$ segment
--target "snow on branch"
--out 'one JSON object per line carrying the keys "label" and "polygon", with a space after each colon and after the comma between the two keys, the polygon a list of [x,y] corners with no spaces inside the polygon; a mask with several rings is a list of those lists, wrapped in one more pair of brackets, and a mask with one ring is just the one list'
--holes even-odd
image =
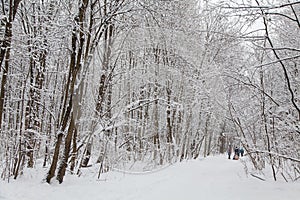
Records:
{"label": "snow on branch", "polygon": [[252,5],[246,6],[233,6],[227,5],[229,6],[224,6],[221,8],[230,9],[261,9],[268,10],[282,8],[295,5],[300,4],[300,1],[296,1],[296,2],[287,3],[285,4],[266,6],[250,6]]}
{"label": "snow on branch", "polygon": [[271,152],[263,150],[255,150],[251,152],[248,152],[248,154],[261,153],[263,153],[279,157],[289,160],[296,162],[299,162],[300,164],[300,159],[295,158],[285,155],[274,152]]}
{"label": "snow on branch", "polygon": [[300,56],[300,55],[296,55],[296,56],[289,57],[278,59],[276,61],[265,63],[260,65],[256,65],[255,68],[259,68],[265,66],[275,64],[283,61],[299,58]]}

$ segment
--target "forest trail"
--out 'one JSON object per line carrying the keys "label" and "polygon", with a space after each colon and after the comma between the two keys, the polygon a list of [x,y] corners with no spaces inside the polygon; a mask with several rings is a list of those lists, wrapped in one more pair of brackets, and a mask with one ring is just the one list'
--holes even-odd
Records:
{"label": "forest trail", "polygon": [[132,174],[113,171],[103,175],[100,181],[96,178],[96,174],[92,172],[79,178],[72,176],[67,176],[65,182],[60,185],[55,183],[51,185],[41,182],[41,177],[33,171],[30,176],[19,179],[8,184],[0,181],[0,200],[14,200],[18,199],[23,200],[83,200],[170,200],[181,200],[185,199],[190,200],[194,199],[201,200],[270,200],[290,200],[297,199],[300,195],[300,183],[288,183],[268,181],[262,181],[251,176],[247,177],[245,173],[243,165],[240,161],[230,160],[223,156],[217,156],[203,159],[192,160],[174,164],[157,172],[141,174]]}

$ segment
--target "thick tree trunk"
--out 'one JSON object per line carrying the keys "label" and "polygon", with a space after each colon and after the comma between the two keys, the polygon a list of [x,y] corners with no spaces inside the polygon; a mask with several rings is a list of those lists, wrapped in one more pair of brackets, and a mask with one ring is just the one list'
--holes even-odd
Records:
{"label": "thick tree trunk", "polygon": [[65,145],[64,153],[58,170],[57,179],[61,184],[63,182],[63,180],[67,166],[68,166],[68,161],[71,148],[72,138],[74,134],[75,130],[75,120],[73,114],[71,116],[71,121],[69,126],[67,136],[66,134],[65,142],[64,147]]}
{"label": "thick tree trunk", "polygon": [[58,134],[56,143],[54,152],[52,160],[52,163],[46,178],[46,182],[49,183],[50,183],[51,179],[55,176],[55,173],[59,157],[59,153],[61,144],[63,139],[63,133],[59,133],[61,134]]}
{"label": "thick tree trunk", "polygon": [[[75,94],[75,85],[78,74],[80,72],[82,65],[83,54],[83,50],[85,39],[83,32],[82,33],[83,28],[83,24],[88,3],[88,0],[82,0],[81,8],[80,6],[79,11],[79,17],[74,19],[81,25],[79,30],[75,27],[72,36],[72,50],[70,65],[70,72],[69,76],[68,83],[70,83],[66,89],[65,100],[68,99],[68,105],[66,109],[65,113],[63,113],[62,124],[61,132],[65,132],[65,130],[68,124],[68,121],[70,121],[67,135],[65,139],[65,144],[64,154],[58,170],[57,179],[60,183],[62,183],[68,163],[69,156],[71,147],[72,139],[75,129],[75,121],[78,113],[77,108],[73,109],[75,103],[79,104],[79,102],[73,102],[74,100],[78,100],[78,95],[80,94]],[[76,49],[76,43],[79,38],[79,43],[77,51]],[[65,111],[65,105],[63,109]],[[78,31],[79,35],[77,37]]]}
{"label": "thick tree trunk", "polygon": [[2,122],[5,98],[6,89],[7,79],[9,71],[10,50],[11,45],[12,33],[12,22],[10,21],[8,21],[6,25],[5,36],[5,38],[3,44],[1,48],[1,55],[0,59],[1,64],[0,66],[2,69],[2,62],[5,56],[4,68],[3,69],[1,83],[0,102],[0,130],[2,126]]}
{"label": "thick tree trunk", "polygon": [[[12,24],[14,20],[19,4],[22,0],[10,0],[9,5],[9,9],[8,18],[5,27],[4,40],[0,48],[0,69],[3,69],[1,82],[0,103],[0,131],[1,131],[4,106],[6,89],[7,79],[7,78],[9,71],[10,57],[10,53],[12,37]],[[4,67],[2,68],[3,60],[4,62]],[[3,7],[4,9],[4,4]]]}
{"label": "thick tree trunk", "polygon": [[[51,180],[55,175],[55,173],[57,166],[59,156],[60,148],[63,139],[64,133],[64,132],[68,124],[69,118],[72,112],[73,91],[71,85],[72,83],[75,84],[76,73],[75,75],[74,73],[76,72],[75,68],[76,48],[76,41],[77,35],[76,37],[76,32],[74,29],[72,37],[72,45],[73,51],[71,55],[71,59],[69,69],[70,67],[68,78],[66,90],[64,96],[65,102],[63,105],[62,112],[64,112],[60,115],[62,116],[61,120],[61,124],[59,128],[59,132],[57,138],[56,144],[55,145],[55,149],[50,169],[49,170],[46,180],[49,184]],[[69,99],[68,107],[66,104],[66,99]],[[71,93],[70,97],[69,93]]]}

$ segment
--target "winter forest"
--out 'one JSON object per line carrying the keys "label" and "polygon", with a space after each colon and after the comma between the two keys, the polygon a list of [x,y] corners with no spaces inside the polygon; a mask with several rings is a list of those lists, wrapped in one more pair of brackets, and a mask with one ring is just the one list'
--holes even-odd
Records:
{"label": "winter forest", "polygon": [[114,168],[127,170],[135,163],[147,170],[152,170],[172,163],[225,153],[229,144],[243,146],[250,163],[256,170],[271,169],[274,180],[280,178],[290,182],[300,180],[300,1],[290,0],[102,0],[0,0],[0,172],[2,180],[18,179],[25,175],[27,168],[46,168],[45,180],[48,184],[56,181],[63,183],[65,175],[81,176],[82,170],[94,165],[98,166],[98,177]]}

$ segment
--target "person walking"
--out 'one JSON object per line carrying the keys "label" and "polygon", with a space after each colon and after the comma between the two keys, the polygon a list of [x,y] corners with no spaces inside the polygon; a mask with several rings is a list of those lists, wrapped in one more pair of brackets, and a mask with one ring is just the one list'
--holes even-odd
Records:
{"label": "person walking", "polygon": [[230,144],[227,151],[228,155],[228,159],[231,159],[232,150],[232,146]]}
{"label": "person walking", "polygon": [[240,147],[240,154],[242,158],[244,154],[244,151],[243,147]]}
{"label": "person walking", "polygon": [[239,148],[236,146],[234,150],[234,155],[233,159],[236,160],[240,159],[239,158]]}

